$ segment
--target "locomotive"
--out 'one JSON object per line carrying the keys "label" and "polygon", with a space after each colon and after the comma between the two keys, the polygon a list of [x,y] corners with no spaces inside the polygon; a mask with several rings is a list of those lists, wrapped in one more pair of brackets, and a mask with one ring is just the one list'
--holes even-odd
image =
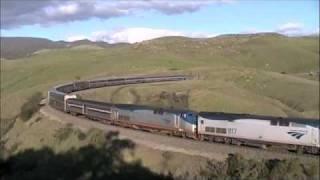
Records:
{"label": "locomotive", "polygon": [[152,132],[156,132],[204,141],[217,142],[240,145],[258,146],[262,148],[279,147],[290,150],[315,154],[319,154],[320,150],[319,135],[320,137],[319,124],[319,120],[315,119],[295,118],[287,118],[256,115],[213,112],[195,112],[190,110],[157,108],[139,105],[121,104],[115,104],[79,99],[74,95],[70,95],[66,93],[87,89],[108,86],[139,83],[185,80],[185,76],[176,75],[178,76],[157,76],[126,78],[121,78],[102,80],[85,81],[57,86],[48,92],[48,101],[49,105],[61,111],[75,115],[81,115],[93,120],[108,124],[115,125]]}

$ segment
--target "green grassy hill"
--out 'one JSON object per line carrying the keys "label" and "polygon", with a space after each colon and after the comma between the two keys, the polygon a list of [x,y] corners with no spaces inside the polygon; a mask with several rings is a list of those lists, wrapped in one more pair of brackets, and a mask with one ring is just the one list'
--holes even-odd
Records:
{"label": "green grassy hill", "polygon": [[63,42],[54,42],[50,40],[41,38],[20,37],[1,37],[1,58],[10,59],[22,58],[23,57],[30,56],[35,52],[42,49],[55,49],[64,48],[65,46]]}
{"label": "green grassy hill", "polygon": [[[1,37],[1,58],[6,59],[16,59],[31,56],[38,53],[38,52],[47,51],[54,49],[70,48],[80,46],[86,45],[87,46],[95,46],[103,48],[110,47],[114,47],[114,45],[109,44],[105,42],[94,42],[87,40],[80,40],[71,42],[59,41],[53,41],[46,39],[42,38],[22,37]],[[122,43],[121,45],[127,45],[126,43]]]}
{"label": "green grassy hill", "polygon": [[[230,35],[207,39],[194,39],[182,37],[166,37],[129,45],[125,44],[108,45],[104,46],[86,41],[80,41],[71,46],[60,48],[44,48],[36,49],[30,56],[22,55],[17,59],[6,60],[1,56],[1,120],[0,124],[1,136],[7,127],[13,127],[4,137],[1,142],[7,151],[0,151],[0,156],[6,152],[10,155],[20,153],[27,149],[31,148],[33,152],[47,146],[54,152],[59,153],[77,149],[88,144],[94,144],[98,146],[104,135],[99,131],[93,129],[86,132],[56,121],[52,121],[38,112],[29,120],[25,122],[20,118],[15,118],[19,115],[21,106],[37,91],[41,91],[45,97],[49,88],[69,81],[92,79],[103,77],[144,74],[184,74],[191,75],[193,79],[185,81],[165,83],[130,85],[96,89],[80,92],[81,97],[102,101],[107,101],[117,103],[130,103],[166,107],[186,108],[199,111],[217,111],[271,115],[319,118],[319,37],[309,37],[291,38],[274,34],[262,34],[260,35]],[[133,154],[128,152],[125,156],[129,161],[134,159],[141,160],[142,164],[155,172],[162,172],[164,167],[175,173],[186,172],[193,174],[198,171],[195,167],[199,168],[206,159],[200,157],[170,152],[172,158],[169,164],[163,165],[168,156],[168,152],[151,149],[138,145]],[[303,163],[315,163],[315,169],[319,169],[315,158],[314,161],[307,160]],[[216,158],[224,158],[218,153]],[[181,161],[186,162],[181,167]]]}
{"label": "green grassy hill", "polygon": [[[286,37],[274,34],[265,34],[263,35],[239,36],[229,36],[206,39],[193,39],[182,37],[168,37],[156,39],[130,45],[124,45],[100,48],[72,48],[54,49],[14,60],[1,60],[1,118],[10,119],[17,115],[23,102],[36,91],[41,91],[45,96],[48,89],[57,84],[72,81],[79,77],[84,80],[99,77],[117,76],[135,74],[172,73],[184,73],[194,75],[194,80],[176,83],[131,86],[119,88],[102,89],[95,91],[85,92],[86,96],[100,100],[111,100],[115,102],[148,104],[160,106],[178,106],[196,110],[238,112],[286,116],[319,117],[319,80],[319,37]],[[139,95],[140,101],[136,100]]]}

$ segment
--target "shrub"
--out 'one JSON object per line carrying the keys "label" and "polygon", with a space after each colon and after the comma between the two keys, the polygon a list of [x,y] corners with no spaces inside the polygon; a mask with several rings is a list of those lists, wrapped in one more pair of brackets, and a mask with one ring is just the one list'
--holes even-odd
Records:
{"label": "shrub", "polygon": [[99,146],[105,142],[105,134],[102,130],[95,128],[93,128],[89,130],[88,133],[90,143],[94,144]]}
{"label": "shrub", "polygon": [[227,174],[227,168],[228,168],[226,163],[224,162],[207,161],[206,167],[205,168],[201,168],[199,173],[200,177],[205,177],[205,179],[226,179],[228,175]]}
{"label": "shrub", "polygon": [[76,98],[79,99],[83,99],[82,96],[81,96],[78,94],[76,94]]}
{"label": "shrub", "polygon": [[168,151],[164,151],[162,154],[163,159],[162,164],[162,170],[164,173],[167,168],[169,164],[169,161],[172,159],[173,155],[172,153]]}
{"label": "shrub", "polygon": [[68,125],[64,127],[57,130],[56,131],[54,135],[54,137],[58,139],[59,141],[60,142],[61,142],[67,139],[73,132],[72,124],[66,124]]}
{"label": "shrub", "polygon": [[55,152],[51,147],[44,147],[40,149],[29,149],[16,153],[4,160],[0,159],[0,179],[12,180],[16,179],[31,180],[43,179],[50,180],[54,180],[58,179],[63,180],[84,179],[82,180],[93,179],[120,179],[118,180],[130,179],[173,180],[171,176],[156,173],[143,166],[140,161],[127,162],[125,158],[122,155],[125,150],[134,150],[134,145],[132,141],[118,138],[118,133],[112,132],[105,134],[106,139],[102,146],[98,147],[91,145],[86,145],[79,148],[73,148],[60,152]]}
{"label": "shrub", "polygon": [[315,164],[312,164],[308,166],[304,166],[304,172],[308,177],[316,179],[316,178],[314,177],[319,176],[320,172],[319,174],[319,165]]}
{"label": "shrub", "polygon": [[256,179],[270,179],[274,180],[287,179],[315,179],[319,178],[319,164],[312,164],[308,166],[301,163],[299,159],[291,159],[277,160],[279,159],[271,160],[262,160],[260,161],[252,159],[244,159],[241,155],[237,154],[232,154],[224,161],[217,162],[215,161],[208,161],[206,167],[200,169],[199,176],[205,179],[235,179],[239,180]]}
{"label": "shrub", "polygon": [[20,116],[23,121],[26,121],[30,119],[34,113],[38,111],[40,108],[39,104],[42,98],[42,94],[40,92],[36,92],[22,105],[21,110]]}
{"label": "shrub", "polygon": [[77,130],[77,136],[80,141],[84,140],[86,138],[86,134],[81,131],[82,130]]}
{"label": "shrub", "polygon": [[20,142],[16,142],[10,147],[9,152],[11,152],[12,153],[18,150],[19,146],[23,143]]}
{"label": "shrub", "polygon": [[42,117],[37,117],[35,120],[35,122],[38,122],[42,120]]}
{"label": "shrub", "polygon": [[1,137],[3,137],[6,133],[10,131],[10,129],[12,129],[16,121],[15,117],[14,119],[1,119],[0,117],[0,140],[2,140]]}
{"label": "shrub", "polygon": [[75,76],[76,81],[77,80],[80,80],[81,78],[81,77],[77,75],[78,76]]}
{"label": "shrub", "polygon": [[226,161],[228,169],[227,172],[228,175],[237,179],[256,179],[261,178],[267,174],[266,172],[268,171],[266,166],[265,166],[264,162],[262,162],[254,160],[249,160],[238,154],[233,154],[235,155],[229,155],[229,156]]}

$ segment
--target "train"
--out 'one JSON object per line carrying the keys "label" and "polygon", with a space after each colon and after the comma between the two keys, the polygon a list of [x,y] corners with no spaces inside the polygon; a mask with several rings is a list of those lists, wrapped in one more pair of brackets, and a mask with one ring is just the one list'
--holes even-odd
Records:
{"label": "train", "polygon": [[48,104],[52,107],[56,109],[76,116],[80,115],[92,120],[107,124],[131,128],[156,133],[160,133],[203,141],[214,142],[218,142],[236,145],[242,145],[258,147],[265,149],[279,147],[286,150],[316,154],[320,154],[320,144],[319,139],[320,135],[318,119],[297,118],[288,118],[257,115],[216,112],[198,112],[182,109],[159,108],[139,105],[125,104],[117,104],[80,99],[74,94],[68,93],[87,89],[128,84],[145,83],[186,80],[188,78],[179,74],[174,76],[152,76],[138,77],[85,81],[61,85],[54,88],[48,92]]}

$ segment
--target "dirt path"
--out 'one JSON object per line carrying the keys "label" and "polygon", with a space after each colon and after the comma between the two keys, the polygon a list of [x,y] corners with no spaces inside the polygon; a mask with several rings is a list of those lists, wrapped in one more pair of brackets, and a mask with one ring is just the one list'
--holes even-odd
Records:
{"label": "dirt path", "polygon": [[107,131],[119,131],[119,138],[126,138],[131,140],[136,143],[136,144],[163,151],[170,151],[182,153],[190,155],[195,155],[218,160],[221,160],[225,158],[231,153],[240,153],[246,157],[259,159],[263,158],[267,159],[272,158],[298,158],[304,161],[308,161],[317,159],[313,156],[309,155],[298,155],[294,153],[273,152],[269,151],[262,150],[254,148],[242,147],[228,145],[215,143],[202,142],[194,140],[186,139],[182,139],[182,138],[150,133],[131,129],[108,125],[102,124],[97,122],[91,121],[83,117],[76,117],[56,110],[48,106],[45,106],[41,108],[40,112],[51,119],[59,121],[65,123],[70,123],[79,128],[83,130],[87,130],[91,128],[98,128]]}

